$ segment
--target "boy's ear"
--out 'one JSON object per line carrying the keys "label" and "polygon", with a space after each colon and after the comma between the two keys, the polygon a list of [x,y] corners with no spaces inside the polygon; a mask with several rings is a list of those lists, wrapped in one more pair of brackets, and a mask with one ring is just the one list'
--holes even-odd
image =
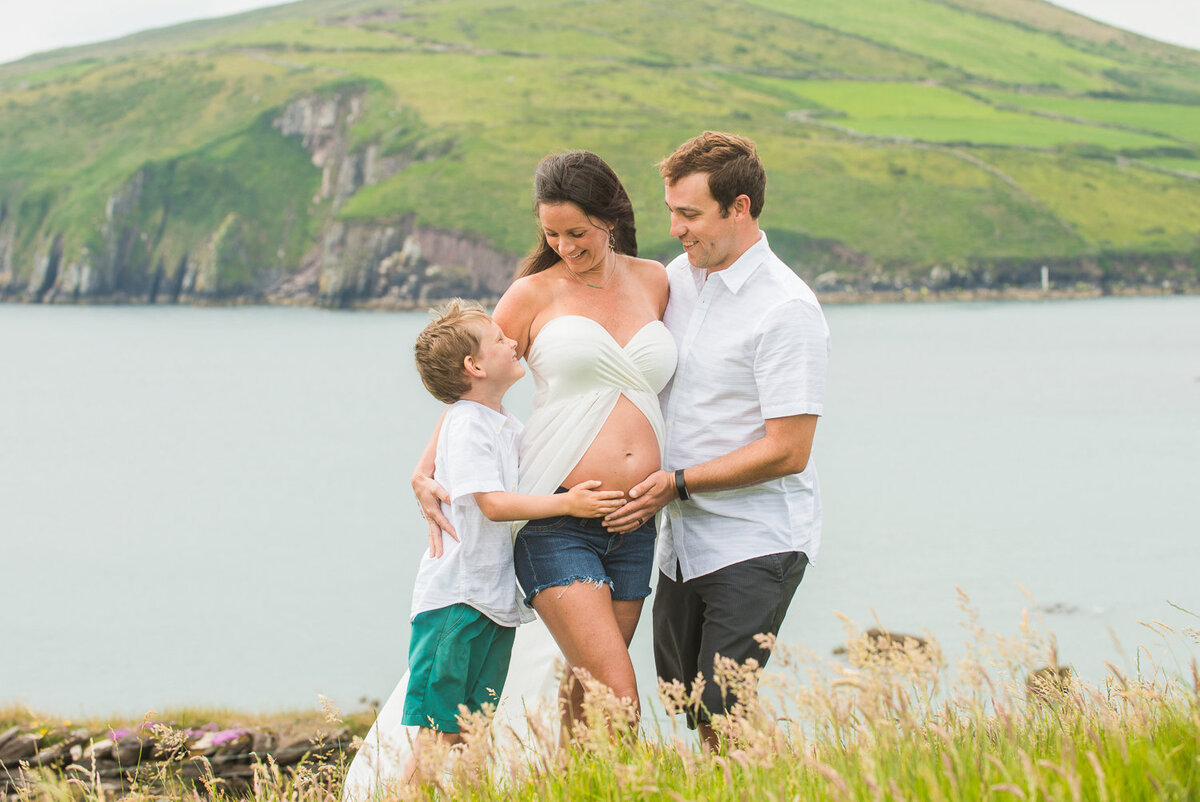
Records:
{"label": "boy's ear", "polygon": [[464,372],[469,376],[473,378],[486,378],[486,373],[477,363],[473,355],[467,355],[464,359]]}

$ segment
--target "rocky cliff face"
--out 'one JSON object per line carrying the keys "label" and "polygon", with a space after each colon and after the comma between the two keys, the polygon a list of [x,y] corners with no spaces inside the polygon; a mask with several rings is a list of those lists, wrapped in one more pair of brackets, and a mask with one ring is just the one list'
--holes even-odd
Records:
{"label": "rocky cliff face", "polygon": [[367,305],[402,308],[426,304],[433,300],[455,296],[482,298],[499,297],[511,278],[513,259],[461,233],[416,227],[411,215],[388,222],[364,224],[333,223],[325,232],[321,240],[306,256],[301,271],[280,281],[268,291],[268,300],[279,303],[313,302],[335,306]]}
{"label": "rocky cliff face", "polygon": [[351,152],[348,141],[349,130],[362,113],[364,100],[361,94],[306,95],[289,103],[271,125],[284,136],[300,138],[303,147],[311,156],[312,164],[322,170],[321,187],[318,200],[332,199],[335,208],[360,189],[391,177],[414,162],[409,154],[383,155],[379,144],[371,143]]}
{"label": "rocky cliff face", "polygon": [[5,296],[7,288],[15,284],[15,264],[14,255],[16,228],[15,218],[10,214],[7,200],[0,199],[0,300]]}
{"label": "rocky cliff face", "polygon": [[364,112],[365,94],[362,89],[344,89],[295,98],[273,115],[263,136],[296,139],[321,177],[316,195],[300,202],[305,214],[318,218],[317,232],[293,263],[287,264],[282,246],[264,258],[264,244],[275,232],[261,230],[259,222],[233,209],[209,209],[210,228],[200,230],[178,210],[197,190],[179,177],[177,164],[149,164],[133,173],[108,199],[97,235],[87,243],[46,228],[38,232],[33,262],[22,269],[17,254],[18,231],[6,198],[0,200],[0,295],[35,302],[71,302],[84,301],[191,302],[247,299],[266,302],[407,307],[450,296],[495,297],[508,285],[516,259],[462,233],[417,227],[411,216],[364,222],[338,221],[337,209],[362,188],[386,180],[410,166],[418,156],[405,152],[384,154],[375,142],[352,145],[351,128]]}
{"label": "rocky cliff face", "polygon": [[[400,307],[415,305],[450,296],[495,297],[503,291],[512,275],[515,259],[463,233],[417,227],[411,215],[390,220],[330,223],[304,258],[298,272],[277,282],[267,292],[268,300],[287,303],[311,302],[340,306],[369,304]],[[320,200],[330,200],[335,209],[361,188],[391,178],[414,162],[409,154],[382,155],[378,145],[372,143],[354,152],[348,149],[348,131],[363,109],[361,95],[310,96],[295,99],[272,124],[282,135],[299,137],[313,164],[322,170]]]}

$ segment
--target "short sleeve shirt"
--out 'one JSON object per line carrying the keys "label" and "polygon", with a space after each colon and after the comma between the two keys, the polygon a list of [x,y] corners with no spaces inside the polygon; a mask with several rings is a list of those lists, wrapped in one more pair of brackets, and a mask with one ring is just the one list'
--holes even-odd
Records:
{"label": "short sleeve shirt", "polygon": [[443,503],[443,510],[459,535],[459,542],[445,537],[443,556],[433,559],[427,550],[420,563],[414,588],[411,616],[457,603],[468,604],[503,626],[517,626],[523,621],[513,563],[510,527],[507,522],[493,522],[484,516],[473,496],[474,492],[515,491],[521,423],[507,412],[501,413],[472,401],[460,400],[448,408],[438,437],[434,477],[450,494],[450,504]]}
{"label": "short sleeve shirt", "polygon": [[[765,235],[728,268],[710,274],[692,267],[684,254],[667,266],[671,297],[663,320],[676,340],[679,357],[675,375],[660,395],[666,423],[665,469],[686,468],[727,454],[764,436],[766,419],[806,414],[823,415],[826,372],[830,349],[829,331],[819,303],[809,286],[772,253]],[[692,494],[689,501],[669,503],[661,518],[658,559],[661,570],[674,572],[677,559],[685,581],[751,558],[787,551],[801,551],[814,561],[820,546],[821,511],[816,464],[811,457],[805,471],[744,488]]]}

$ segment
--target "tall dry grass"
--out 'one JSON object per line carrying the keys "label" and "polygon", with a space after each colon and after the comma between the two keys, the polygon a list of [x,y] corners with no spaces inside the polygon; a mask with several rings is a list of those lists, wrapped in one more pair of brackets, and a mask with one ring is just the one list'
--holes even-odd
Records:
{"label": "tall dry grass", "polygon": [[[1150,664],[1145,649],[1129,671],[1110,664],[1098,685],[1085,682],[1058,664],[1053,639],[1026,619],[1014,638],[987,633],[966,596],[959,598],[970,636],[960,658],[951,663],[933,638],[890,637],[876,630],[861,631],[848,621],[845,660],[828,660],[770,641],[772,671],[763,674],[754,664],[721,666],[717,680],[740,700],[714,722],[724,748],[712,754],[701,750],[695,737],[674,725],[677,715],[699,697],[695,688],[662,684],[660,701],[669,718],[641,721],[638,737],[628,734],[633,712],[594,683],[589,686],[586,723],[576,725],[572,746],[562,749],[551,721],[535,720],[523,742],[509,745],[484,714],[465,717],[464,746],[430,752],[422,772],[433,779],[421,787],[390,789],[379,798],[461,800],[537,799],[904,800],[1112,800],[1200,798],[1200,675],[1194,663],[1172,667]],[[263,764],[248,792],[258,800],[331,800],[339,795],[338,769],[288,775]],[[108,798],[79,782],[32,775],[22,799]],[[1200,644],[1200,632],[1150,624],[1158,640]],[[176,782],[173,793],[227,798],[225,792],[201,784],[193,788]],[[128,798],[153,798],[135,790]]]}

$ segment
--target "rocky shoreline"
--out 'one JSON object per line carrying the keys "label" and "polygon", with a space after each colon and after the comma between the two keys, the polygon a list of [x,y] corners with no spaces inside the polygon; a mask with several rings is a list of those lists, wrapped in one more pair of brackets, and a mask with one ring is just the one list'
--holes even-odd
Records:
{"label": "rocky shoreline", "polygon": [[1115,287],[1093,286],[1049,289],[1017,287],[934,290],[924,287],[882,291],[876,290],[861,292],[851,289],[817,292],[822,304],[954,302],[981,301],[1024,301],[1090,299],[1105,297],[1145,297],[1200,294],[1200,284],[1169,284],[1127,285]]}
{"label": "rocky shoreline", "polygon": [[[844,287],[816,291],[823,305],[992,301],[1025,301],[1091,299],[1106,297],[1147,297],[1181,295],[1200,295],[1200,283],[1186,284],[1164,282],[1157,284],[1109,286],[1076,286],[1067,288],[993,287],[934,289],[922,285],[883,290],[861,290]],[[198,307],[281,306],[386,312],[424,310],[448,299],[436,296],[416,299],[393,295],[353,301],[333,303],[314,297],[243,296],[226,298],[189,299],[178,303],[153,303],[145,299],[117,296],[98,298],[54,299],[50,304],[62,306],[123,306],[174,305]],[[21,295],[0,296],[0,303],[37,305],[46,303]],[[495,304],[500,296],[463,293],[489,308]]]}
{"label": "rocky shoreline", "polygon": [[339,722],[306,723],[248,727],[217,725],[182,726],[171,721],[146,721],[131,728],[72,728],[68,725],[53,727],[19,724],[0,731],[0,800],[26,799],[36,785],[47,778],[61,778],[98,796],[124,793],[136,788],[160,792],[185,787],[211,792],[215,788],[235,793],[253,789],[256,778],[294,776],[301,767],[311,772],[339,765],[345,755],[358,746],[350,729]]}

